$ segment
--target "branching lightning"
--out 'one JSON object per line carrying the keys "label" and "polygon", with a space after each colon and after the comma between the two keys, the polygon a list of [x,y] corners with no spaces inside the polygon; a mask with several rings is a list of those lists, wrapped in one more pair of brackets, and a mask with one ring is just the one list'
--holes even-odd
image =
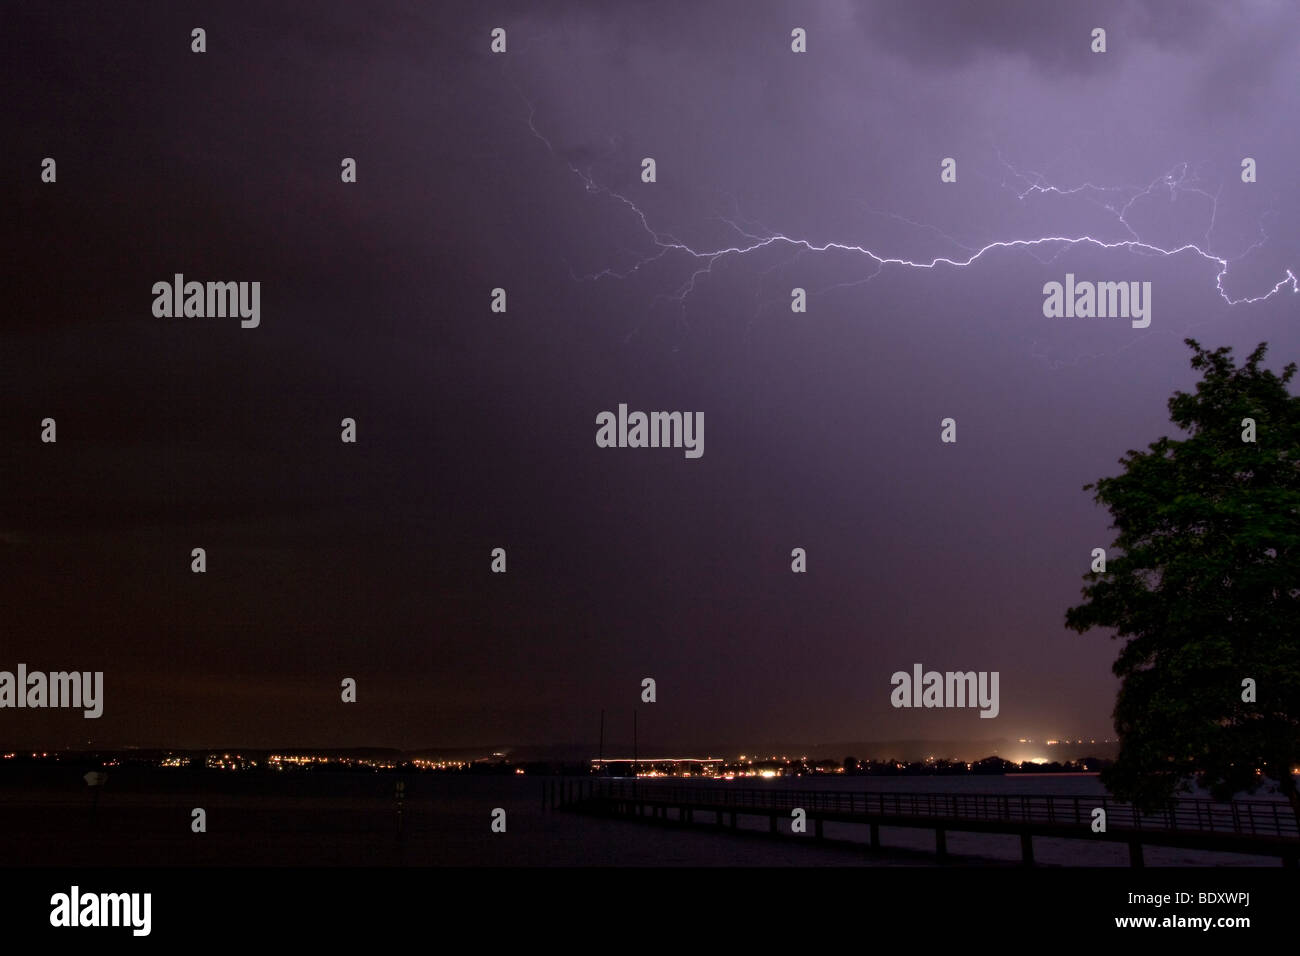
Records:
{"label": "branching lightning", "polygon": [[[1017,184],[1012,190],[1021,201],[1032,195],[1083,196],[1110,213],[1126,235],[1121,239],[1108,239],[1086,234],[1059,234],[996,240],[977,248],[966,246],[935,228],[892,214],[893,218],[937,233],[963,251],[964,255],[939,255],[925,260],[886,254],[852,241],[822,241],[790,235],[733,217],[717,217],[738,235],[736,243],[708,249],[696,247],[652,226],[644,211],[631,198],[598,183],[590,169],[581,169],[562,157],[535,125],[536,108],[529,102],[528,126],[533,136],[566,165],[588,193],[603,195],[626,207],[657,250],[621,271],[610,268],[573,278],[590,281],[631,276],[650,264],[677,254],[694,264],[690,275],[670,297],[682,303],[718,262],[779,246],[812,253],[838,252],[862,256],[876,267],[866,278],[840,284],[831,288],[867,283],[888,266],[927,270],[943,267],[967,268],[991,253],[1003,250],[1055,249],[1054,258],[1070,247],[1087,246],[1153,256],[1172,257],[1189,254],[1215,267],[1215,291],[1230,306],[1262,303],[1289,288],[1292,293],[1300,293],[1296,271],[1290,268],[1269,290],[1233,298],[1223,284],[1232,264],[1268,241],[1261,222],[1260,238],[1232,259],[1211,251],[1211,239],[1217,217],[1218,194],[1205,190],[1189,164],[1182,163],[1143,186],[1101,186],[1089,183],[1067,187],[1056,186],[1036,172],[1020,172],[1003,159],[1001,163]],[[1173,199],[1184,193],[1202,196],[1210,203],[1209,225],[1200,240],[1166,247],[1142,239],[1128,218],[1136,203],[1163,190]]]}

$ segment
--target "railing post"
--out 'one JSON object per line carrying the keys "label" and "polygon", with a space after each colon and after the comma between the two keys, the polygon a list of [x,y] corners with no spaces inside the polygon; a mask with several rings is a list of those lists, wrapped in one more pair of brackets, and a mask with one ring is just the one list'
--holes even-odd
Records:
{"label": "railing post", "polygon": [[1022,864],[1026,866],[1034,866],[1034,857],[1032,839],[1032,835],[1027,829],[1020,834],[1020,839],[1022,851]]}

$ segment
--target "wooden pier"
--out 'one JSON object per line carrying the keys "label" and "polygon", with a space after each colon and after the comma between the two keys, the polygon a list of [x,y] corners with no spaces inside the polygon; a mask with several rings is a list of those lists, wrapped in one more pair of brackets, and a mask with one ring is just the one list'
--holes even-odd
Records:
{"label": "wooden pier", "polygon": [[[1300,861],[1300,828],[1288,802],[1251,800],[1222,803],[1204,799],[1176,799],[1165,809],[1147,814],[1109,797],[1031,795],[849,792],[677,785],[591,778],[550,781],[549,808],[636,820],[710,826],[719,829],[736,829],[739,817],[767,818],[770,833],[789,832],[795,809],[803,810],[808,837],[821,840],[826,821],[866,826],[871,848],[879,848],[881,826],[929,829],[935,832],[936,856],[941,860],[947,856],[947,832],[1012,833],[1020,837],[1023,864],[1032,866],[1034,836],[1127,843],[1131,866],[1143,866],[1143,845],[1178,847],[1278,857],[1283,866],[1296,867]],[[1094,809],[1105,810],[1105,831],[1093,831]]]}

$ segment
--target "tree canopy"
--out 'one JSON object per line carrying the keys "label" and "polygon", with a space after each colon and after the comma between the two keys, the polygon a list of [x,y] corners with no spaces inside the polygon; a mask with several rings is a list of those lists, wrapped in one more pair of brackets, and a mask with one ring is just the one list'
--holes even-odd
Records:
{"label": "tree canopy", "polygon": [[1280,376],[1260,367],[1268,345],[1261,342],[1241,367],[1234,365],[1229,347],[1208,351],[1192,338],[1184,340],[1194,353],[1190,365],[1203,374],[1194,393],[1175,392],[1168,404],[1171,420],[1189,436],[1179,440],[1164,437],[1120,459],[1124,472],[1083,487],[1111,512],[1116,537],[1108,552],[1104,570],[1085,574],[1084,603],[1066,611],[1066,626],[1072,629],[1114,628],[1114,638],[1126,641],[1112,669],[1122,681],[1113,716],[1122,747],[1117,761],[1101,775],[1103,783],[1119,797],[1153,809],[1198,779],[1218,800],[1255,789],[1269,779],[1286,795],[1300,820],[1300,800],[1291,770],[1300,763],[1300,400],[1286,389],[1298,368],[1292,361]]}

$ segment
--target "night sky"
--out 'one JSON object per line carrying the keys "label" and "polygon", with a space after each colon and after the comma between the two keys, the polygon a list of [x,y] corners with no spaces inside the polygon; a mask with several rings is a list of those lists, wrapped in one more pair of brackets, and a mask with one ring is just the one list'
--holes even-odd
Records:
{"label": "night sky", "polygon": [[[1300,356],[1292,288],[1255,303],[1300,263],[1294,83],[1300,16],[1292,3],[1143,2],[618,3],[7,4],[0,16],[3,323],[0,338],[0,669],[104,671],[104,712],[0,710],[0,743],[40,746],[437,746],[548,743],[594,747],[602,707],[614,741],[629,741],[636,707],[643,747],[919,738],[1101,737],[1111,732],[1113,640],[1064,629],[1095,547],[1110,546],[1109,517],[1081,486],[1118,470],[1118,457],[1169,433],[1166,399],[1195,382],[1184,337],[1245,352],[1267,340],[1271,369]],[[1000,715],[890,707],[890,674],[919,662],[932,669],[1000,672]],[[1080,280],[1152,282],[1152,320],[1044,318],[1042,285],[1070,272]],[[618,408],[704,412],[705,451],[597,448],[595,415]],[[197,281],[261,281],[261,320],[154,317],[151,286],[178,273]],[[772,236],[866,248],[886,258],[967,260],[989,242],[1056,236],[1196,247],[1231,262],[1221,293],[1208,255],[1057,243],[989,251],[966,267],[883,265],[855,249],[818,251]],[[957,419],[957,444],[940,443],[940,419]],[[1257,159],[1258,183],[1241,183],[1241,158]],[[342,678],[358,680],[358,703],[340,702]],[[340,442],[342,418],[357,419],[358,443]],[[657,703],[640,703],[641,678],[657,680]],[[1108,52],[1089,51],[1094,26],[1107,28]],[[492,28],[506,28],[508,53],[490,52]],[[808,53],[790,51],[792,28],[807,29]],[[793,547],[807,549],[808,573],[791,573]],[[340,182],[342,158],[357,159],[357,183]],[[942,158],[957,159],[957,183],[940,182]],[[207,549],[207,573],[190,572],[193,547]],[[807,313],[790,311],[793,287],[808,290]],[[39,440],[44,417],[57,419],[57,444]],[[507,549],[507,573],[489,571],[494,547]],[[191,53],[192,28],[207,30],[207,53]],[[493,288],[507,289],[508,312],[490,311]],[[57,183],[41,182],[42,158],[57,160]],[[657,183],[640,182],[645,156],[657,160]]]}

